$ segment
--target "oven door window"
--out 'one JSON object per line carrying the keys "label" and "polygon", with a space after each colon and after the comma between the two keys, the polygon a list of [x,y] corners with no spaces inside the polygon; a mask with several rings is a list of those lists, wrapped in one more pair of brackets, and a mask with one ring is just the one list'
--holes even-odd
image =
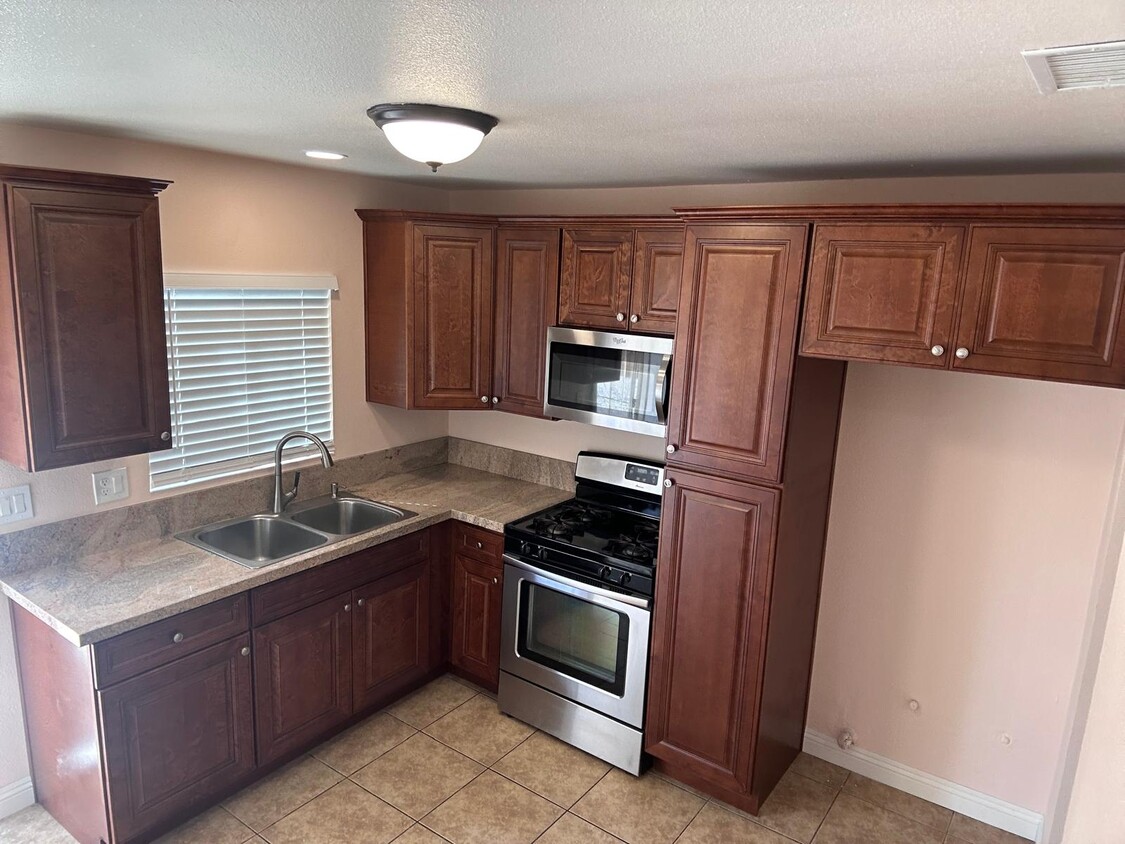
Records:
{"label": "oven door window", "polygon": [[519,617],[517,650],[519,656],[618,696],[624,693],[629,629],[629,619],[626,614],[529,581],[520,583]]}
{"label": "oven door window", "polygon": [[553,342],[550,346],[549,401],[551,405],[632,420],[658,424],[656,387],[658,371],[669,356],[655,353]]}

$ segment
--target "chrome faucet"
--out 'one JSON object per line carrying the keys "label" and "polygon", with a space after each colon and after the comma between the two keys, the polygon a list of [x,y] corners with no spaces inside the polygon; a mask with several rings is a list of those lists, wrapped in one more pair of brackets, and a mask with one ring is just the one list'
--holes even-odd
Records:
{"label": "chrome faucet", "polygon": [[294,484],[292,490],[287,492],[282,492],[282,454],[284,446],[291,440],[297,438],[305,438],[312,442],[319,450],[324,468],[329,468],[333,467],[333,460],[324,442],[314,434],[300,430],[287,433],[279,440],[274,453],[274,492],[273,511],[274,515],[281,515],[287,505],[297,496],[300,479],[300,470],[295,473]]}

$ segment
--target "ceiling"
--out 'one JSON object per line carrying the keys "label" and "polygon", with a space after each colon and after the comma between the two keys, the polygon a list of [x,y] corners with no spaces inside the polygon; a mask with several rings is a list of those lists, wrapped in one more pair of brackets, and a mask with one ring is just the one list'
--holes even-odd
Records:
{"label": "ceiling", "polygon": [[[0,120],[67,127],[398,178],[451,188],[714,183],[890,175],[1094,171],[1125,171],[1125,88],[1039,95],[1019,50],[1125,38],[1125,3],[1120,0],[788,0],[315,0],[0,0]],[[384,101],[421,101],[472,108],[495,114],[501,121],[476,154],[435,174],[397,154],[363,113],[368,106]],[[310,148],[344,152],[346,162],[315,165],[301,154]]]}

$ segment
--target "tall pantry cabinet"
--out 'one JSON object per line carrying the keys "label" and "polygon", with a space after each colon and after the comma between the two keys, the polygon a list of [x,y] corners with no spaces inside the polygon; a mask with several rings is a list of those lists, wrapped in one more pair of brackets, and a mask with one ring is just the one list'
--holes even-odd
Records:
{"label": "tall pantry cabinet", "polygon": [[657,575],[646,743],[660,770],[754,813],[799,752],[803,733],[830,488],[845,364],[795,357],[809,224],[733,220],[711,221],[702,214],[689,218],[685,239],[671,416],[669,422],[666,484]]}

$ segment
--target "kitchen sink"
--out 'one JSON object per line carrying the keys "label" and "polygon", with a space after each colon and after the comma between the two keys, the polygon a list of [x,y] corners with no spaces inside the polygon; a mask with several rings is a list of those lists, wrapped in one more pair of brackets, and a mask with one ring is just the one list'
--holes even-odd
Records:
{"label": "kitchen sink", "polygon": [[177,538],[247,567],[256,568],[268,566],[293,556],[343,539],[347,537],[400,521],[416,514],[353,496],[342,495],[313,499],[296,506],[281,515],[261,514],[231,519],[178,534]]}
{"label": "kitchen sink", "polygon": [[400,521],[411,514],[399,509],[354,497],[336,497],[323,500],[315,500],[294,507],[288,515],[292,521],[327,534],[348,536]]}
{"label": "kitchen sink", "polygon": [[270,515],[253,515],[211,525],[183,534],[179,538],[245,566],[255,568],[267,565],[326,544],[330,537],[281,517]]}

